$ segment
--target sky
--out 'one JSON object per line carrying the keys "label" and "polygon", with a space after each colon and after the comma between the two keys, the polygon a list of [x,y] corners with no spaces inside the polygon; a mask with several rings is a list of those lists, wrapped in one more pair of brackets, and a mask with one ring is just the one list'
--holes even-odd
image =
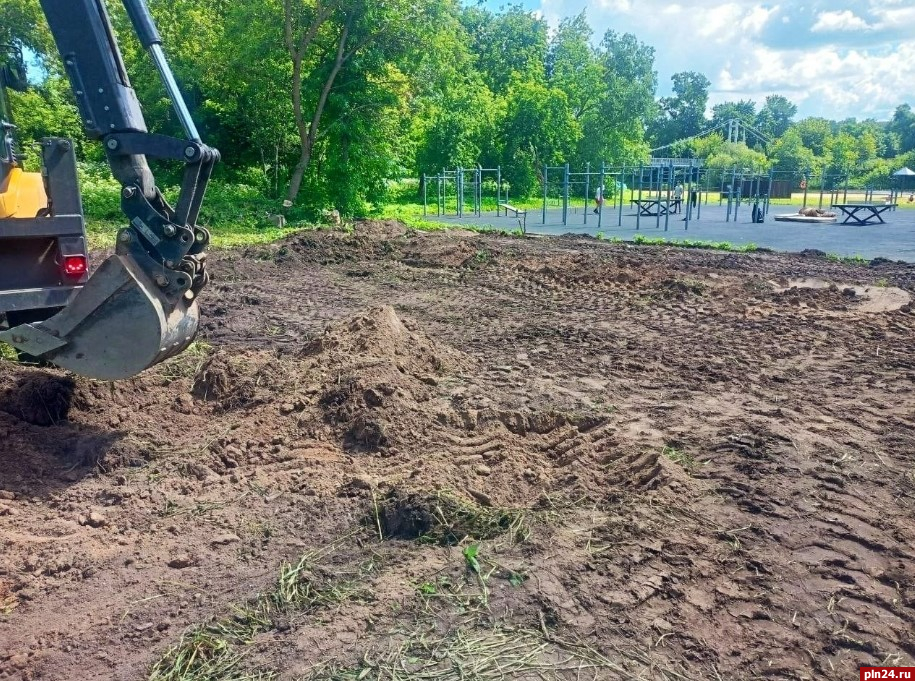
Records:
{"label": "sky", "polygon": [[[915,107],[915,0],[785,0],[767,3],[744,0],[521,0],[521,5],[542,15],[553,27],[563,18],[585,11],[598,41],[608,28],[620,33],[632,33],[642,42],[655,48],[655,69],[658,73],[659,95],[670,94],[670,76],[679,71],[699,71],[711,81],[709,107],[721,102],[751,99],[761,105],[769,94],[781,94],[798,106],[798,117],[819,116],[838,121],[847,118],[889,120],[898,104],[908,103]],[[503,0],[486,0],[484,4],[495,11],[505,4]]]}

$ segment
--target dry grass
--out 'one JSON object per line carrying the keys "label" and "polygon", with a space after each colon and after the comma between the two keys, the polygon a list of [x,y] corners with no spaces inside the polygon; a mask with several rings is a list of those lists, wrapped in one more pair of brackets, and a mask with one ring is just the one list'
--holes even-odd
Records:
{"label": "dry grass", "polygon": [[179,642],[167,651],[151,670],[147,681],[271,681],[278,675],[270,670],[244,671],[245,649],[257,635],[273,628],[276,616],[291,612],[306,614],[369,594],[358,586],[358,582],[374,569],[374,564],[360,566],[354,575],[342,576],[335,571],[322,568],[321,564],[333,551],[340,542],[325,549],[306,553],[295,564],[283,563],[277,581],[269,592],[257,596],[247,606],[235,608],[230,615],[190,629],[183,634]]}
{"label": "dry grass", "polygon": [[387,649],[374,654],[366,654],[359,665],[343,669],[329,664],[314,667],[301,681],[456,681],[503,681],[507,679],[617,679],[632,680],[654,678],[669,681],[684,681],[689,678],[674,670],[653,666],[651,677],[645,675],[646,659],[637,659],[621,654],[613,659],[585,644],[567,641],[543,632],[494,627],[486,630],[458,629],[445,635],[415,632],[401,638]]}
{"label": "dry grass", "polygon": [[479,541],[504,537],[514,544],[526,541],[530,535],[530,510],[502,508],[483,506],[463,499],[448,491],[440,491],[433,493],[412,492],[406,493],[396,491],[383,500],[373,500],[373,507],[367,523],[378,527],[380,535],[386,538],[417,539],[423,542],[445,545],[458,545],[466,541]]}

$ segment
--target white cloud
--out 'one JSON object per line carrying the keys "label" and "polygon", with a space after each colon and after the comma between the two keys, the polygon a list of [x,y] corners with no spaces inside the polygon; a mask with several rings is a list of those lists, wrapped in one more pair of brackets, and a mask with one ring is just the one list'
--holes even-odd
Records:
{"label": "white cloud", "polygon": [[[888,119],[899,104],[908,102],[915,106],[915,41],[903,39],[915,24],[915,1],[906,0],[830,0],[830,11],[817,15],[811,3],[789,0],[696,0],[632,0],[539,0],[543,14],[554,26],[561,17],[577,15],[584,7],[598,40],[607,29],[632,34],[655,49],[655,67],[658,72],[660,97],[670,94],[670,76],[681,71],[700,71],[712,81],[709,104],[750,98],[762,104],[768,94],[782,94],[799,106],[799,117],[819,115],[834,119],[850,117]],[[824,27],[836,32],[858,26],[858,33],[838,33],[843,39],[834,41]],[[819,25],[822,30],[806,32],[811,25]],[[859,43],[866,34],[868,44]]]}
{"label": "white cloud", "polygon": [[844,10],[840,11],[828,11],[819,14],[816,21],[810,30],[813,32],[842,31],[851,31],[869,29],[873,28],[866,21],[849,10]]}
{"label": "white cloud", "polygon": [[771,8],[767,8],[763,6],[758,6],[754,7],[744,15],[740,22],[741,29],[756,34],[763,30],[769,19],[780,11],[780,7],[777,5]]}
{"label": "white cloud", "polygon": [[767,93],[780,92],[802,108],[815,110],[830,118],[884,116],[900,102],[900,93],[913,91],[910,84],[914,74],[910,67],[907,72],[901,65],[915,62],[915,45],[908,44],[899,46],[899,51],[883,55],[874,55],[854,49],[842,55],[830,46],[807,51],[777,52],[760,47],[753,51],[750,63],[737,75],[730,69],[723,68],[717,76],[717,84],[725,91],[715,96],[722,101],[733,98],[732,93],[743,93],[761,101]]}
{"label": "white cloud", "polygon": [[915,5],[906,7],[894,8],[873,4],[870,10],[877,20],[875,28],[882,29],[905,29],[910,32],[912,27],[915,23]]}

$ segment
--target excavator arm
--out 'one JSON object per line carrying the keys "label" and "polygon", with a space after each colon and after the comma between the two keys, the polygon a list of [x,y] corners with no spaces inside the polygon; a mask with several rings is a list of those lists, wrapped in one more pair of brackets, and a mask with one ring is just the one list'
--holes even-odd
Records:
{"label": "excavator arm", "polygon": [[[122,0],[135,32],[158,70],[184,132],[184,139],[149,133],[134,91],[131,87],[103,0],[40,0],[68,77],[87,136],[102,143],[113,174],[122,186],[121,205],[129,224],[118,232],[115,253],[102,263],[75,298],[61,311],[47,320],[16,326],[0,333],[0,338],[25,353],[86,376],[112,380],[129,377],[185,349],[192,341],[198,328],[197,296],[208,280],[205,257],[210,234],[196,223],[206,187],[219,153],[202,142],[161,47],[161,38],[143,0]],[[156,185],[147,159],[181,160],[185,168],[176,206],[169,205]]]}

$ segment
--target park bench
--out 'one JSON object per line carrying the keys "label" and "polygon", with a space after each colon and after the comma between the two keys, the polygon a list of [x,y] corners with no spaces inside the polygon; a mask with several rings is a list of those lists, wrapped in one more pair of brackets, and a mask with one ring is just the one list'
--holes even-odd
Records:
{"label": "park bench", "polygon": [[506,203],[500,203],[499,207],[505,210],[506,215],[510,212],[514,213],[515,217],[526,215],[527,211],[525,209],[521,209]]}
{"label": "park bench", "polygon": [[498,206],[505,211],[506,217],[510,212],[514,213],[515,218],[517,218],[522,232],[526,233],[526,222],[527,210],[519,208],[507,203],[499,203]]}

